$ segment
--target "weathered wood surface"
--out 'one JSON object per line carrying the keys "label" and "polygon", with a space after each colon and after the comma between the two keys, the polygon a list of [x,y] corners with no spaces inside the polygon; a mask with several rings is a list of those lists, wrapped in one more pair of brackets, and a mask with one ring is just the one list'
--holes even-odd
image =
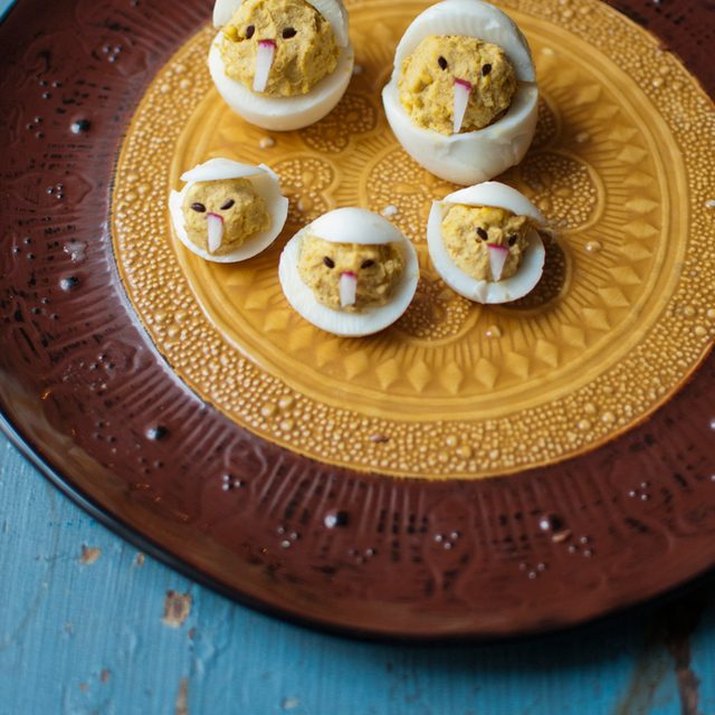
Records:
{"label": "weathered wood surface", "polygon": [[11,715],[169,713],[336,715],[555,715],[562,712],[583,715],[712,715],[715,711],[715,578],[673,602],[639,609],[600,625],[568,633],[517,643],[454,647],[389,646],[341,639],[274,620],[232,603],[150,559],[88,517],[46,481],[4,439],[0,438],[0,707],[0,713]]}

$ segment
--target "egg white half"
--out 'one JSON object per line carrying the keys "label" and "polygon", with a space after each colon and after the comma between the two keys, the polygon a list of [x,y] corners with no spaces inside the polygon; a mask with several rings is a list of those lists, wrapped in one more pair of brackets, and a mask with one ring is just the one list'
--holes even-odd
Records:
{"label": "egg white half", "polygon": [[384,218],[369,210],[353,207],[342,207],[330,211],[315,219],[309,226],[311,234],[326,241],[336,243],[350,243],[362,245],[377,245],[391,243],[399,243],[406,240],[402,234],[394,225]]}
{"label": "egg white half", "polygon": [[449,135],[416,126],[400,102],[396,77],[392,81],[383,89],[382,96],[386,116],[393,132],[405,151],[418,163],[430,172],[443,179],[457,184],[468,185],[488,180],[520,162],[526,153],[533,138],[538,117],[538,91],[535,85],[520,85],[506,114],[496,122],[480,130]]}
{"label": "egg white half", "polygon": [[488,206],[506,209],[518,215],[525,215],[542,225],[545,221],[543,216],[531,202],[517,190],[498,182],[486,182],[482,184],[454,192],[440,201],[434,201],[428,219],[427,232],[428,250],[432,263],[440,276],[450,288],[467,299],[484,304],[497,304],[513,301],[523,297],[535,288],[542,276],[545,259],[545,248],[539,233],[533,228],[527,235],[528,245],[518,270],[512,277],[499,281],[479,281],[461,270],[452,259],[445,246],[442,234],[442,219],[449,205],[460,204],[475,206]]}
{"label": "egg white half", "polygon": [[[169,210],[175,233],[183,245],[195,254],[206,260],[219,263],[231,263],[246,260],[258,254],[271,245],[281,232],[287,219],[289,202],[281,193],[277,175],[264,165],[257,166],[247,165],[225,159],[213,159],[181,175],[182,179],[188,181],[181,191],[172,190],[169,197]],[[194,182],[244,178],[249,180],[258,194],[264,199],[271,221],[269,228],[251,237],[230,253],[221,255],[212,254],[192,242],[187,234],[183,209],[183,203],[187,192]]]}
{"label": "egg white half", "polygon": [[[370,244],[391,242],[403,253],[404,269],[399,281],[388,303],[383,306],[372,308],[359,313],[347,313],[331,309],[318,301],[313,292],[300,277],[298,266],[303,236],[316,234],[312,227],[326,217],[321,217],[298,232],[286,245],[281,255],[279,265],[279,279],[286,298],[292,307],[306,320],[322,330],[343,337],[359,337],[379,332],[399,319],[406,310],[414,296],[419,278],[419,268],[417,254],[412,244],[393,227],[383,233],[389,237],[388,241],[364,240],[370,233],[366,230],[361,233],[363,240],[355,241],[358,231],[345,233],[336,238],[324,238],[333,242],[344,242]],[[319,236],[327,226],[334,218],[318,226]],[[336,214],[350,209],[339,209],[324,215]],[[342,222],[343,215],[339,224],[347,229],[348,225]],[[358,209],[351,209],[366,214],[371,213]],[[365,228],[370,229],[369,223]]]}
{"label": "egg white half", "polygon": [[488,181],[453,192],[442,199],[442,203],[459,204],[470,206],[486,206],[500,208],[510,211],[516,215],[521,215],[529,217],[536,223],[543,226],[547,223],[543,215],[529,199],[516,189],[503,183],[494,181]]}
{"label": "egg white half", "polygon": [[431,35],[456,35],[476,38],[499,46],[503,49],[514,68],[518,81],[532,83],[536,79],[532,56],[528,43],[521,31],[511,18],[495,6],[480,0],[445,0],[429,7],[415,18],[403,35],[396,49],[394,68],[398,74],[404,60],[413,52],[422,40]]}
{"label": "egg white half", "polygon": [[[383,104],[391,129],[406,152],[423,167],[440,178],[462,185],[473,184],[491,179],[522,160],[532,142],[538,117],[538,89],[535,83],[535,71],[528,43],[516,24],[501,10],[481,0],[443,0],[417,16],[405,32],[396,50],[392,76],[382,93]],[[447,135],[417,126],[399,101],[398,82],[403,62],[416,48],[421,41],[431,35],[457,35],[477,38],[500,45],[514,67],[518,82],[517,90],[508,111],[499,120],[480,130]]]}
{"label": "egg white half", "polygon": [[337,65],[334,71],[315,85],[311,91],[305,94],[286,97],[273,97],[263,94],[255,93],[240,82],[227,77],[225,66],[220,50],[223,35],[220,31],[213,41],[209,53],[208,63],[211,76],[218,91],[230,108],[250,123],[271,131],[288,131],[303,128],[317,122],[329,113],[338,103],[349,85],[354,64],[354,54],[351,44],[340,48]]}

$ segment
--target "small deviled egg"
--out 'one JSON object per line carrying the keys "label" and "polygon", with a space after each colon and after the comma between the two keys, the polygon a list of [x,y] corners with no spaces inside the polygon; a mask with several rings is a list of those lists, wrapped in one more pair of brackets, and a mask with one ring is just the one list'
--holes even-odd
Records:
{"label": "small deviled egg", "polygon": [[232,109],[246,120],[265,129],[283,131],[298,129],[317,122],[335,107],[345,92],[352,74],[354,55],[348,34],[348,16],[340,0],[217,0],[214,7],[213,20],[215,26],[221,28],[211,45],[208,62],[211,76],[221,96]]}
{"label": "small deviled egg", "polygon": [[288,212],[288,199],[282,195],[277,175],[264,165],[249,165],[223,158],[214,158],[184,173],[180,179],[186,183],[181,191],[172,191],[169,198],[170,214],[177,238],[192,252],[209,261],[227,263],[242,261],[254,256],[270,246],[284,228]]}
{"label": "small deviled egg", "polygon": [[545,219],[536,207],[520,192],[499,182],[485,182],[452,193],[440,201],[433,202],[428,221],[427,234],[429,254],[435,268],[441,277],[455,292],[475,302],[493,304],[516,300],[528,294],[538,283],[542,275],[545,258],[545,249],[538,230],[545,230]]}
{"label": "small deviled egg", "polygon": [[527,41],[514,22],[501,10],[481,0],[444,0],[421,13],[406,30],[396,50],[392,77],[381,93],[387,119],[400,144],[419,164],[442,179],[464,185],[488,180],[521,161],[533,139],[538,115],[538,92],[533,62]]}
{"label": "small deviled egg", "polygon": [[300,315],[318,328],[340,336],[353,337],[368,335],[382,330],[400,318],[414,297],[419,277],[419,268],[415,248],[392,223],[370,211],[349,206],[328,212],[303,228],[289,241],[281,255],[279,267],[279,279],[287,300]]}

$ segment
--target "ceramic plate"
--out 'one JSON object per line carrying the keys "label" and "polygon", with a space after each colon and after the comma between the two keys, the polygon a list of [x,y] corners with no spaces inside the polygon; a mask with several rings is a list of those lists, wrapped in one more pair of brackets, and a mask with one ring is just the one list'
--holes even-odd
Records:
{"label": "ceramic plate", "polygon": [[[481,308],[452,293],[429,265],[424,234],[430,203],[455,189],[414,165],[390,133],[379,100],[400,34],[426,3],[368,0],[349,3],[357,69],[344,100],[327,118],[307,130],[267,133],[233,116],[211,86],[205,61],[212,36],[206,3],[60,1],[40,14],[37,1],[22,0],[2,25],[1,135],[4,154],[0,296],[3,321],[0,396],[8,430],[26,445],[58,484],[122,533],[203,582],[245,602],[315,624],[366,635],[409,638],[484,637],[520,634],[575,624],[665,591],[711,567],[715,559],[715,414],[710,349],[715,331],[715,268],[712,104],[669,48],[614,10],[595,1],[513,0],[502,5],[521,26],[532,45],[541,91],[537,137],[524,162],[501,177],[527,194],[549,219],[559,238],[548,247],[545,276],[533,294],[511,305]],[[369,338],[347,341],[320,332],[289,310],[275,272],[281,247],[298,228],[331,208],[360,205],[387,215],[416,245],[422,274],[415,301],[395,327]],[[209,264],[186,251],[171,230],[166,204],[183,171],[215,155],[270,165],[291,201],[287,227],[272,249],[241,265]],[[706,71],[707,22],[685,4],[677,24],[653,6],[634,18],[654,25],[696,70]]]}

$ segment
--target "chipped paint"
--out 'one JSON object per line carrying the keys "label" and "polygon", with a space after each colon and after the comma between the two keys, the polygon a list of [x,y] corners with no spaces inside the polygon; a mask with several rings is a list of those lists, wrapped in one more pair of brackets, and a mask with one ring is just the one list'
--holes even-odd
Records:
{"label": "chipped paint", "polygon": [[648,715],[651,711],[657,689],[659,688],[668,672],[668,663],[664,653],[653,644],[646,646],[637,659],[629,683],[619,703],[613,712],[613,715]]}
{"label": "chipped paint", "polygon": [[166,625],[170,627],[177,628],[181,627],[191,612],[192,598],[189,593],[182,594],[172,590],[167,591],[164,603],[164,609],[162,621]]}
{"label": "chipped paint", "polygon": [[186,677],[181,678],[175,704],[175,715],[189,715],[188,698],[188,678]]}
{"label": "chipped paint", "polygon": [[81,551],[80,559],[80,563],[84,565],[91,565],[95,563],[100,557],[102,553],[101,549],[94,547],[89,547],[83,544]]}
{"label": "chipped paint", "polygon": [[676,603],[665,619],[665,626],[664,643],[673,660],[681,707],[681,715],[702,715],[699,706],[699,691],[700,681],[691,666],[691,648],[690,639],[699,624],[702,615],[707,605],[707,601],[701,593]]}

